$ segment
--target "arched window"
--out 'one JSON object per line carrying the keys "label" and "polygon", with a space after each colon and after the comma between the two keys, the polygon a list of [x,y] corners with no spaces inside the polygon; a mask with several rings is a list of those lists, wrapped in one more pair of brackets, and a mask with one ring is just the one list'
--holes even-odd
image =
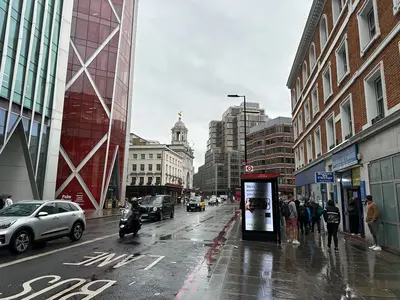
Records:
{"label": "arched window", "polygon": [[328,28],[327,19],[325,15],[321,18],[320,29],[320,41],[321,49],[323,49],[328,39]]}
{"label": "arched window", "polygon": [[303,87],[304,87],[307,81],[308,77],[308,73],[307,64],[305,60],[302,67],[302,71]]}
{"label": "arched window", "polygon": [[296,87],[296,95],[297,99],[299,99],[301,94],[301,89],[300,78],[297,78]]}
{"label": "arched window", "polygon": [[309,53],[310,69],[310,73],[315,64],[316,60],[316,54],[315,45],[313,42],[310,47]]}

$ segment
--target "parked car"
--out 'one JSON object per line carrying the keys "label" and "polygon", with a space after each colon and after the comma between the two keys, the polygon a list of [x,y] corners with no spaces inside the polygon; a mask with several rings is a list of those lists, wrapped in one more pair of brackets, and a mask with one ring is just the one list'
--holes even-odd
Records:
{"label": "parked car", "polygon": [[70,201],[56,200],[50,201],[20,201],[10,206],[0,210],[0,247],[8,247],[13,252],[17,254],[25,252],[34,243],[46,241],[65,237],[69,237],[72,241],[76,241],[80,240],[86,227],[86,223],[84,211],[76,204]]}
{"label": "parked car", "polygon": [[187,212],[192,211],[205,211],[205,203],[204,198],[203,200],[201,196],[196,196],[190,198],[187,204]]}
{"label": "parked car", "polygon": [[174,212],[175,206],[171,199],[171,195],[158,195],[149,197],[144,197],[140,205],[142,212],[142,219],[159,220],[157,221],[163,220],[165,216],[169,216],[170,218],[174,218]]}

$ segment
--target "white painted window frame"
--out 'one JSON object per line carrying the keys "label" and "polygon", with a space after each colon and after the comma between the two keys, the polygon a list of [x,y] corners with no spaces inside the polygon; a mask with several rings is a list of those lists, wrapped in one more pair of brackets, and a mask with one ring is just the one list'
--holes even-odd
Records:
{"label": "white painted window frame", "polygon": [[[363,57],[368,50],[379,36],[380,36],[381,32],[379,24],[379,19],[376,0],[365,0],[362,6],[357,13],[357,19],[359,36],[360,48],[360,56]],[[368,28],[365,28],[364,23],[365,16],[366,10],[370,3],[372,3],[372,6],[374,11],[374,15],[375,27],[376,31],[375,36],[370,39],[369,40],[369,41],[364,44],[365,41],[362,32],[368,31]]]}
{"label": "white painted window frame", "polygon": [[297,119],[296,117],[293,121],[293,126],[294,136],[294,140],[297,140],[298,136],[298,128],[297,123]]}
{"label": "white painted window frame", "polygon": [[304,61],[302,67],[302,74],[303,88],[304,88],[308,80],[308,68],[307,63],[308,62]]}
{"label": "white painted window frame", "polygon": [[[311,101],[313,113],[313,118],[318,113],[320,109],[319,108],[319,98],[318,91],[319,93],[318,88],[318,83],[317,83],[311,92]],[[317,108],[316,110],[314,104],[313,99],[313,95],[315,91],[316,93],[316,100]]]}
{"label": "white painted window frame", "polygon": [[[311,111],[310,100],[308,97],[307,99],[304,106],[304,113],[305,123],[305,127],[307,127],[307,125],[311,123]],[[306,106],[307,108],[308,106],[308,114],[307,111]]]}
{"label": "white painted window frame", "polygon": [[301,96],[301,82],[299,76],[296,81],[296,96],[297,100],[296,103],[300,100]]}
{"label": "white painted window frame", "polygon": [[393,14],[396,15],[400,13],[400,0],[393,0]]}
{"label": "white painted window frame", "polygon": [[303,141],[300,145],[299,150],[299,155],[300,167],[304,166],[305,164],[304,149],[304,144]]}
{"label": "white painted window frame", "polygon": [[316,55],[316,51],[315,44],[316,43],[312,42],[309,49],[309,56],[310,74],[311,74],[316,64],[317,59]]}
{"label": "white painted window frame", "polygon": [[[314,147],[315,157],[318,158],[318,154],[322,155],[322,141],[321,126],[319,125],[314,131]],[[319,153],[317,150],[317,140],[316,135],[317,137],[317,131],[319,134]]]}
{"label": "white painted window frame", "polygon": [[[336,141],[335,116],[333,111],[332,113],[328,115],[325,119],[325,127],[327,152],[332,151],[337,145],[336,146]],[[331,150],[330,147],[332,145],[329,145],[328,138],[328,125],[327,127],[328,122],[332,119],[333,127],[333,133],[332,131],[334,143],[334,146]]]}
{"label": "white painted window frame", "polygon": [[[344,13],[346,5],[348,5],[348,0],[332,0],[332,12],[333,24],[336,25]],[[342,6],[342,10],[337,13],[336,11],[335,13],[335,4],[337,3],[340,2]]]}
{"label": "white painted window frame", "polygon": [[[348,46],[348,37],[346,32],[341,42],[337,48],[335,52],[337,69],[337,86],[341,86],[340,85],[343,81],[350,73],[349,51]],[[339,74],[339,70],[338,66],[341,64],[340,60],[340,56],[339,52],[341,52],[343,48],[343,46],[345,51],[346,57],[345,56],[347,67],[347,71],[342,74]]]}
{"label": "white painted window frame", "polygon": [[371,86],[371,81],[375,81],[374,77],[376,77],[376,74],[379,73],[382,83],[382,89],[384,106],[384,110],[385,114],[384,117],[388,117],[389,113],[387,101],[387,97],[386,84],[385,78],[383,61],[380,61],[368,74],[363,80],[364,84],[364,90],[367,120],[367,124],[363,126],[363,129],[365,129],[371,126],[372,126],[372,121],[376,116],[372,116],[370,111],[369,110],[369,102],[373,101],[377,101],[376,100],[375,94],[373,100],[370,96],[369,89],[370,84]]}
{"label": "white painted window frame", "polygon": [[345,133],[343,121],[343,115],[344,115],[343,111],[344,111],[343,107],[348,103],[349,103],[350,109],[350,115],[352,122],[352,129],[351,127],[352,132],[352,136],[356,135],[355,134],[355,129],[354,114],[352,98],[352,94],[350,94],[341,102],[340,107],[341,122],[342,138],[342,142],[346,141],[345,140]]}
{"label": "white painted window frame", "polygon": [[298,132],[299,136],[301,135],[304,129],[303,126],[303,110],[300,110],[298,115],[297,117],[298,123],[297,121],[298,128]]}
{"label": "white painted window frame", "polygon": [[312,138],[311,133],[306,139],[306,145],[307,155],[307,159],[306,164],[310,163],[313,159],[312,146]]}
{"label": "white painted window frame", "polygon": [[[321,17],[321,20],[319,26],[319,31],[320,43],[321,53],[322,53],[328,43],[329,37],[329,32],[327,18],[325,14]],[[326,23],[325,24],[326,34],[326,38],[324,43],[322,37],[322,33],[321,29],[322,27],[322,22]]]}
{"label": "white painted window frame", "polygon": [[[328,100],[333,94],[332,76],[331,67],[331,63],[330,61],[322,73],[322,78],[323,92],[324,102],[325,104]],[[329,72],[329,76],[330,92],[331,93],[327,94],[326,89],[324,82],[326,80],[324,80],[325,75],[328,71]]]}

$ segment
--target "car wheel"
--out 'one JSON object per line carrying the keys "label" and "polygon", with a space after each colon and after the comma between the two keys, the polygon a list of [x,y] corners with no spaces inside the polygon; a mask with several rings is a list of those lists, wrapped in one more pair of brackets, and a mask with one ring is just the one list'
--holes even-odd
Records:
{"label": "car wheel", "polygon": [[29,247],[31,243],[31,237],[30,233],[24,230],[20,230],[22,231],[17,232],[12,239],[10,244],[11,248],[10,249],[13,253],[18,254],[24,253]]}
{"label": "car wheel", "polygon": [[83,226],[81,222],[76,222],[72,227],[70,234],[70,238],[72,241],[76,241],[80,240],[83,234]]}
{"label": "car wheel", "polygon": [[124,231],[120,230],[119,233],[119,237],[122,238],[123,238],[125,234]]}
{"label": "car wheel", "polygon": [[172,210],[171,213],[170,218],[174,218],[174,210]]}

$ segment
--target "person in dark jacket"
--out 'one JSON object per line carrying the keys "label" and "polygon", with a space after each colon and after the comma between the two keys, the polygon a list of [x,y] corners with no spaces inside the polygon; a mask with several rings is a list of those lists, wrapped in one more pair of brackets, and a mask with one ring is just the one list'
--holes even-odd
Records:
{"label": "person in dark jacket", "polygon": [[[314,232],[315,223],[317,226],[318,233],[321,233],[321,221],[320,223],[322,209],[321,207],[318,203],[313,200],[309,202],[309,207],[311,210],[312,217],[311,232]],[[321,208],[321,212],[320,213],[320,208]]]}
{"label": "person in dark jacket", "polygon": [[348,208],[347,211],[349,215],[350,231],[350,232],[352,235],[359,234],[359,211],[357,201],[358,203],[358,199],[354,199],[352,198],[348,204]]}
{"label": "person in dark jacket", "polygon": [[339,210],[335,205],[334,201],[333,200],[329,200],[323,214],[324,219],[327,224],[328,238],[328,248],[332,247],[331,246],[332,237],[333,237],[335,246],[335,251],[339,250],[338,249],[338,230],[341,219]]}

